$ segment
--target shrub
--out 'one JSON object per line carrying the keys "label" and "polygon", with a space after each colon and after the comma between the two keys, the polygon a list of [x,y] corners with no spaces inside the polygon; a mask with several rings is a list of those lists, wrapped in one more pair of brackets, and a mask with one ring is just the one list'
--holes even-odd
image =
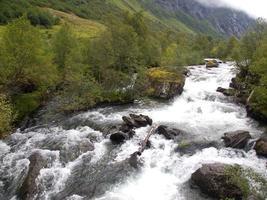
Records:
{"label": "shrub", "polygon": [[11,105],[8,101],[6,97],[4,95],[0,94],[0,138],[3,138],[11,129],[12,124],[13,120],[13,110]]}

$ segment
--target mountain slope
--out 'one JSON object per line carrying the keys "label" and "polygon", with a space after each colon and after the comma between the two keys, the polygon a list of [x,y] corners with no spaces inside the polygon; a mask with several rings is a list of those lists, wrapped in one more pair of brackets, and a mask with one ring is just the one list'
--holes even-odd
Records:
{"label": "mountain slope", "polygon": [[12,1],[2,0],[0,3],[0,23],[6,23],[9,18],[14,18],[21,15],[34,7],[46,7],[69,13],[74,13],[80,17],[98,21],[104,24],[107,23],[111,16],[117,18],[117,20],[122,20],[125,12],[135,12],[142,11],[146,17],[147,22],[150,26],[152,30],[170,30],[189,33],[202,33],[214,36],[235,36],[240,37],[254,21],[253,19],[243,12],[227,8],[218,8],[206,6],[194,0],[101,0],[64,0],[60,1],[54,0],[23,0],[19,1],[11,0]]}
{"label": "mountain slope", "polygon": [[[202,31],[199,27],[192,27],[192,24],[188,23],[184,17],[179,13],[183,13],[184,16],[189,16],[193,18],[195,24],[200,24],[204,22],[208,24],[218,33],[229,36],[231,35],[240,36],[247,30],[249,26],[253,24],[254,20],[247,15],[246,13],[229,8],[217,7],[206,6],[194,0],[151,0],[149,9],[153,9],[152,7],[156,5],[169,12],[176,14],[176,18],[194,29],[198,29]],[[142,2],[148,2],[143,0]]]}

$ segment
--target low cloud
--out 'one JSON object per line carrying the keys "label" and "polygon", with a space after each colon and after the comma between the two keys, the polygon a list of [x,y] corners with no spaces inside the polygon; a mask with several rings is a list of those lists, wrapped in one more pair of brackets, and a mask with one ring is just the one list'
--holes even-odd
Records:
{"label": "low cloud", "polygon": [[229,5],[221,0],[195,0],[198,2],[206,6],[213,7],[229,7]]}

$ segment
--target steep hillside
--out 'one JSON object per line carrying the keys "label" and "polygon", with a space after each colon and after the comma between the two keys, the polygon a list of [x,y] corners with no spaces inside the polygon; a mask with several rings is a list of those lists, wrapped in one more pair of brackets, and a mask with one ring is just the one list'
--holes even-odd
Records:
{"label": "steep hillside", "polygon": [[102,23],[108,23],[111,16],[121,20],[126,12],[133,13],[131,12],[143,11],[143,13],[146,17],[147,24],[150,24],[151,30],[165,30],[170,29],[174,31],[190,33],[202,33],[214,36],[230,36],[232,35],[240,37],[254,21],[249,16],[242,12],[226,8],[217,8],[206,6],[197,2],[194,0],[105,0],[101,1],[95,0],[75,0],[65,1],[47,0],[13,1],[2,0],[0,3],[0,23],[6,23],[11,19],[21,15],[39,7],[47,7],[69,13],[74,13],[80,17],[99,21]]}
{"label": "steep hillside", "polygon": [[[175,15],[177,20],[181,21],[192,29],[197,30],[203,31],[203,27],[209,32],[208,26],[210,27],[218,33],[229,36],[230,35],[234,35],[240,37],[248,28],[254,21],[253,19],[243,12],[227,8],[218,7],[206,6],[200,3],[195,0],[154,0],[146,1],[142,1],[147,5],[147,9],[154,10],[155,5],[166,11]],[[149,4],[145,2],[150,2]]]}

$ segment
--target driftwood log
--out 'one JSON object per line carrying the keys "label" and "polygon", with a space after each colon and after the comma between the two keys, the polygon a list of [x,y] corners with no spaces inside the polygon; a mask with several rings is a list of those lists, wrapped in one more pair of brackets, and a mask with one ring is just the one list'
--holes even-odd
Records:
{"label": "driftwood log", "polygon": [[145,138],[141,143],[141,145],[137,152],[135,153],[140,156],[141,156],[141,155],[147,146],[148,142],[149,142],[149,138],[154,134],[156,129],[157,129],[158,126],[152,126],[149,132]]}
{"label": "driftwood log", "polygon": [[130,165],[136,168],[138,167],[138,162],[137,160],[138,156],[141,156],[149,142],[149,138],[155,133],[155,130],[159,127],[157,126],[152,126],[149,132],[143,141],[140,143],[140,147],[139,147],[138,151],[137,151],[132,154],[131,155],[129,159],[129,161]]}

